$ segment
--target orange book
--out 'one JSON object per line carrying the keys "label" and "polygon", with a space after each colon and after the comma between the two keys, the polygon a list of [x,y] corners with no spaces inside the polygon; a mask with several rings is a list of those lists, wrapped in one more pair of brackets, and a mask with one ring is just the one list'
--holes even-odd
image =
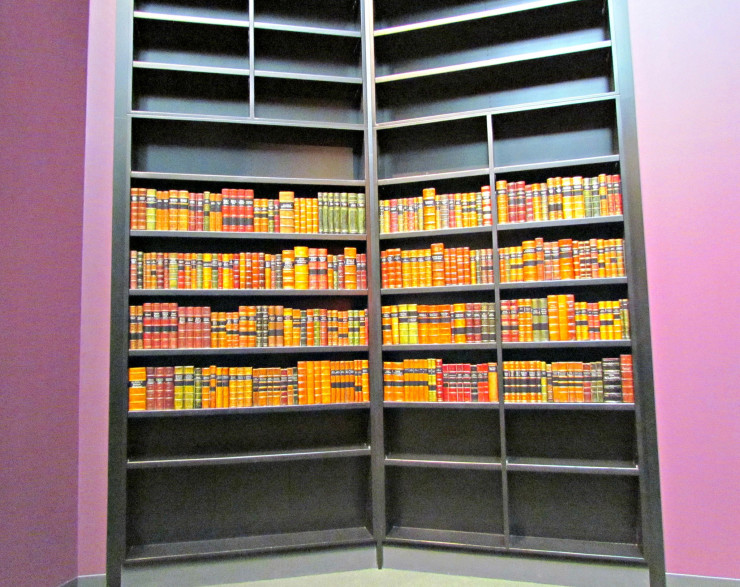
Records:
{"label": "orange book", "polygon": [[129,411],[138,411],[147,409],[146,401],[147,391],[147,375],[146,368],[141,367],[139,368],[129,368],[129,390],[128,401]]}
{"label": "orange book", "polygon": [[558,340],[565,341],[569,340],[568,331],[568,314],[567,295],[557,295],[557,302],[558,324],[559,331]]}
{"label": "orange book", "polygon": [[356,262],[357,256],[357,249],[353,247],[344,247],[345,265],[345,289],[350,289],[352,290],[357,289],[357,266]]}
{"label": "orange book", "polygon": [[431,286],[445,286],[444,249],[444,243],[432,243],[430,247],[431,259]]}
{"label": "orange book", "polygon": [[549,339],[551,341],[556,341],[565,340],[560,337],[561,329],[559,319],[560,314],[559,299],[559,295],[548,295],[547,298],[548,325]]}
{"label": "orange book", "polygon": [[316,361],[306,361],[306,396],[307,404],[311,404],[320,403],[321,399],[320,394],[318,402],[316,397],[315,378],[315,369]]}
{"label": "orange book", "polygon": [[537,267],[536,244],[534,240],[529,240],[522,243],[522,249],[523,281],[537,281]]}
{"label": "orange book", "polygon": [[280,191],[278,200],[279,202],[280,233],[294,233],[295,229],[294,192],[290,191]]}
{"label": "orange book", "polygon": [[319,375],[320,401],[316,403],[331,403],[331,367],[329,361],[319,361],[319,369],[320,377]]}
{"label": "orange book", "polygon": [[169,230],[169,191],[156,191],[156,198],[155,227],[156,230]]}
{"label": "orange book", "polygon": [[573,243],[572,239],[562,239],[558,241],[558,253],[559,251],[558,259],[559,263],[560,279],[575,279],[573,264]]}

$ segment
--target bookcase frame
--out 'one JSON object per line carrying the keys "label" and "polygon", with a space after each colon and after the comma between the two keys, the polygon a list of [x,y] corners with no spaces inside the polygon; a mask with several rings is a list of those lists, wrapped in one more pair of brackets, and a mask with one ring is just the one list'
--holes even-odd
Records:
{"label": "bookcase frame", "polygon": [[[332,0],[319,9],[289,0],[118,0],[117,13],[107,570],[108,585],[119,585],[123,566],[185,559],[259,554],[265,552],[374,545],[382,568],[384,544],[604,561],[648,566],[652,586],[665,584],[654,391],[627,0],[430,0],[423,10],[391,0]],[[128,351],[128,305],[140,299],[289,299],[306,295],[367,300],[369,332],[366,347]],[[328,355],[368,357],[370,366],[370,403],[137,413],[127,413],[128,366],[145,361],[237,359],[323,358]],[[570,351],[589,355],[631,352],[634,358],[635,404],[505,404],[499,376],[499,404],[383,402],[383,356],[486,357],[500,366],[509,356],[559,356]],[[623,226],[627,277],[523,284],[501,282],[496,263],[494,285],[381,290],[380,249],[412,243],[475,241],[497,250],[499,240],[539,231],[588,230]],[[132,243],[188,247],[194,242],[220,247],[241,241],[254,247],[269,241],[357,244],[367,251],[369,289],[360,291],[166,291],[128,289],[128,252]],[[367,199],[367,235],[319,235],[129,231],[129,188],[150,183],[154,186],[252,187],[276,194],[276,189],[365,191]],[[534,177],[618,168],[623,186],[625,216],[380,235],[377,200],[395,192],[415,196],[429,186],[472,192],[501,178]],[[632,321],[630,341],[501,343],[500,301],[514,296],[601,291],[618,291],[630,299]],[[442,295],[487,296],[497,303],[497,344],[383,346],[380,325],[383,300]],[[159,434],[181,435],[190,421],[214,448],[217,425],[236,439],[240,425],[256,424],[278,433],[294,427],[300,418],[316,428],[300,440],[226,454],[207,454],[195,443],[182,455],[151,440]],[[177,487],[186,502],[201,496],[194,482],[204,470],[216,489],[247,481],[262,499],[237,521],[256,530],[240,533],[223,521],[195,532],[188,526],[235,514],[238,501],[225,496],[192,517],[148,502],[148,492],[161,497]],[[259,515],[273,491],[289,500],[291,492],[266,481],[265,467],[275,469],[279,480],[296,476],[321,494],[335,478],[351,497],[347,515],[338,514],[338,503],[307,499],[298,521],[281,514],[273,527]],[[539,37],[461,38],[459,30],[507,30],[528,19],[557,23]],[[579,426],[594,433],[616,424],[603,458],[592,456],[575,434]],[[425,452],[423,444],[444,445],[457,424],[476,451],[460,454]],[[513,453],[541,449],[524,440],[535,425],[564,437],[538,456]],[[138,544],[130,538],[131,516],[138,516],[142,536],[176,537]],[[414,40],[419,55],[397,55],[405,38]],[[599,532],[592,532],[583,510],[598,511]],[[332,441],[322,446],[313,435],[333,430]],[[569,20],[581,10],[587,16],[583,30]],[[469,437],[471,426],[490,431],[490,438]],[[315,41],[315,52],[303,51],[307,38]],[[311,524],[328,515],[329,526]],[[586,505],[567,497],[580,494]]]}

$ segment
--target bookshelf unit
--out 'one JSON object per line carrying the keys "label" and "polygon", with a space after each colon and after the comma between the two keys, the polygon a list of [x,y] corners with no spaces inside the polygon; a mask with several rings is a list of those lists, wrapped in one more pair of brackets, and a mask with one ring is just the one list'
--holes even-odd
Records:
{"label": "bookshelf unit", "polygon": [[[665,585],[648,308],[626,0],[428,0],[417,4],[386,0],[118,0],[118,12],[109,486],[108,583],[118,585],[123,566],[202,557],[252,555],[267,552],[374,545],[382,567],[384,545],[396,545],[597,560],[649,566],[651,585]],[[292,367],[299,361],[368,359],[370,402],[128,412],[128,368],[178,365]],[[128,350],[129,305],[169,301],[229,312],[244,304],[367,311],[367,345]],[[276,198],[284,189],[306,198],[323,191],[366,193],[366,229],[363,235],[129,230],[129,190],[134,187],[199,192],[249,187],[257,198]],[[129,252],[278,252],[298,245],[321,246],[336,254],[350,246],[367,255],[367,288],[354,290],[220,289],[129,289]],[[505,401],[505,361],[592,362],[631,353],[634,361],[635,403],[524,403]],[[501,302],[573,293],[576,301],[630,300],[630,339],[522,342],[503,341]],[[496,181],[539,183],[551,177],[591,176],[621,174],[624,214],[519,223],[497,222]],[[624,239],[625,276],[502,283],[497,250],[535,239]],[[449,363],[497,363],[498,402],[384,402],[383,362],[433,358]],[[495,343],[383,344],[380,307],[391,304],[446,304],[495,303]],[[493,283],[420,287],[381,287],[381,250],[429,248],[432,244],[493,250]],[[493,225],[382,233],[379,202],[421,195],[424,188],[435,187],[437,194],[477,192],[491,185]]]}

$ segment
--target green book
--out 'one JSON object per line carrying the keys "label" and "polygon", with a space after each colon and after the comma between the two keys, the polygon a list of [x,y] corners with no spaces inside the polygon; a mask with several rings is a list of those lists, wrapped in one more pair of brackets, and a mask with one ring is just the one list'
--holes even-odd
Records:
{"label": "green book", "polygon": [[360,192],[357,196],[357,202],[358,206],[356,226],[357,226],[357,234],[364,234],[366,231],[366,207],[365,194]]}
{"label": "green book", "polygon": [[357,193],[348,193],[347,196],[348,232],[351,234],[357,234]]}
{"label": "green book", "polygon": [[325,197],[324,192],[319,192],[317,196],[318,204],[318,227],[319,233],[326,233],[325,220]]}
{"label": "green book", "polygon": [[343,192],[339,194],[339,232],[342,234],[347,234],[349,231],[349,214],[348,193]]}
{"label": "green book", "polygon": [[194,398],[193,407],[199,410],[202,406],[202,386],[203,382],[202,375],[202,367],[196,367],[194,371]]}

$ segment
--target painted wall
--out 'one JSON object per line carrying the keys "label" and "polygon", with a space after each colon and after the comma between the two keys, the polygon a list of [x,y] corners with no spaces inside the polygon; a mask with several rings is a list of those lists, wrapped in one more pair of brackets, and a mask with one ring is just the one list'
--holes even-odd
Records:
{"label": "painted wall", "polygon": [[740,578],[740,558],[736,552],[740,531],[740,459],[737,452],[740,445],[740,385],[736,367],[740,338],[740,271],[738,267],[740,220],[740,132],[740,71],[736,63],[740,48],[736,24],[740,15],[740,4],[735,0],[637,0],[629,1],[634,68],[654,362],[667,571],[674,573]]}
{"label": "painted wall", "polygon": [[80,329],[79,485],[78,549],[79,555],[79,575],[99,574],[105,571],[108,428],[108,386],[110,295],[113,169],[113,148],[115,33],[115,0],[90,0],[86,136],[85,151],[83,242],[81,300],[83,318]]}
{"label": "painted wall", "polygon": [[[736,505],[740,471],[736,457],[738,384],[730,365],[740,341],[736,296],[724,294],[740,285],[736,268],[738,201],[730,191],[739,183],[737,164],[738,74],[729,56],[738,54],[738,41],[731,29],[740,8],[736,0],[715,0],[709,4],[693,0],[630,0],[631,20],[651,306],[667,563],[668,572],[740,578],[739,562],[731,550],[740,532]],[[79,506],[79,574],[104,572],[106,481],[105,445],[107,414],[107,332],[100,326],[106,322],[108,295],[113,93],[113,0],[89,0],[91,22],[85,186],[84,255],[82,261],[82,307],[91,311],[81,323]],[[79,230],[79,208],[76,214],[55,222],[66,227],[65,238]],[[15,194],[29,173],[19,173],[13,185],[5,178],[2,189]],[[51,415],[23,414],[39,429],[46,429]],[[0,552],[6,553],[5,542],[17,539],[3,532]],[[71,99],[58,107],[80,108],[80,102]],[[37,39],[41,46],[60,42],[46,37]],[[28,232],[17,228],[5,234],[20,236]],[[58,185],[59,175],[42,183]],[[36,146],[29,141],[27,151],[34,154]],[[719,219],[714,212],[721,207],[725,211]],[[700,248],[714,246],[710,255]],[[23,289],[15,280],[12,291]],[[37,41],[32,33],[24,43]],[[35,487],[24,478],[24,487]]]}
{"label": "painted wall", "polygon": [[87,0],[71,0],[50,6],[46,0],[27,0],[20,2],[0,2],[0,179],[0,201],[4,210],[0,218],[0,298],[2,305],[0,396],[0,585],[16,587],[55,586],[77,575],[77,489],[80,281],[87,41]]}

